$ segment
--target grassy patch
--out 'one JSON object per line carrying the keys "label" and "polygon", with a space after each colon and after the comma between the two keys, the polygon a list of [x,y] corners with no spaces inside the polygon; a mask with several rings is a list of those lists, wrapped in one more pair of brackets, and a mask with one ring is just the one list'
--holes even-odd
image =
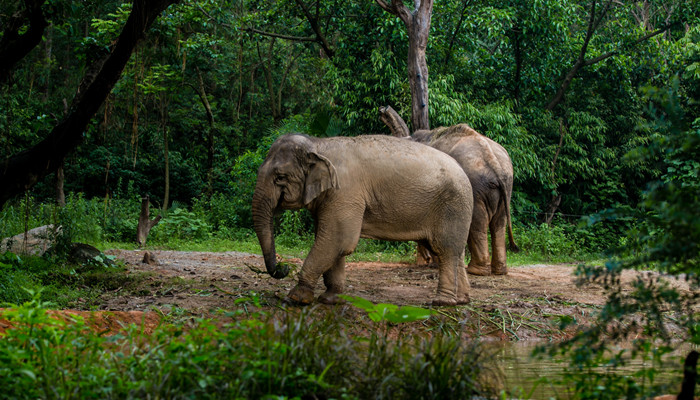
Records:
{"label": "grassy patch", "polygon": [[137,275],[125,274],[124,266],[101,263],[82,263],[69,262],[64,259],[55,257],[17,256],[11,253],[0,254],[0,303],[20,303],[30,300],[33,292],[42,292],[43,298],[50,299],[55,308],[89,308],[99,304],[99,298],[102,293],[120,288],[135,283],[140,279]]}
{"label": "grassy patch", "polygon": [[13,398],[208,398],[331,398],[458,399],[479,396],[492,398],[498,394],[501,380],[492,358],[479,342],[464,342],[457,336],[401,336],[394,338],[379,334],[358,337],[351,333],[342,316],[312,308],[273,315],[258,312],[251,314],[239,309],[227,314],[234,320],[222,326],[210,320],[189,320],[187,324],[163,324],[148,336],[134,326],[123,335],[105,336],[91,332],[80,319],[68,324],[48,318],[42,303],[35,299],[4,314],[17,328],[9,330],[0,342],[0,384]]}

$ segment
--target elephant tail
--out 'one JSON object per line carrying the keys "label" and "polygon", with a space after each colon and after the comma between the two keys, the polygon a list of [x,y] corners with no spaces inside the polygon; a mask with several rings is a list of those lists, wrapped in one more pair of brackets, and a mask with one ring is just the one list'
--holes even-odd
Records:
{"label": "elephant tail", "polygon": [[509,243],[509,248],[511,251],[516,253],[520,251],[520,249],[515,242],[512,228],[510,208],[508,200],[505,205],[507,222],[507,228]]}
{"label": "elephant tail", "polygon": [[[504,202],[504,206],[506,217],[508,238],[509,242],[508,246],[511,251],[516,253],[520,251],[520,249],[515,242],[512,227],[512,223],[510,205],[511,196],[513,181],[512,175],[509,177],[496,174],[496,177],[500,192],[500,201]],[[503,170],[504,166],[500,165],[498,158],[493,154],[493,151],[490,146],[486,146],[488,150],[491,151],[492,157],[499,165],[499,170]]]}
{"label": "elephant tail", "polygon": [[[504,203],[504,207],[506,216],[508,238],[509,242],[508,246],[511,251],[516,253],[520,251],[520,249],[517,245],[514,240],[514,236],[512,227],[512,223],[510,207],[510,198],[508,188],[506,183],[509,179],[504,179],[500,176],[497,177],[499,188],[501,193],[500,200]],[[512,188],[512,181],[510,181],[510,185]]]}

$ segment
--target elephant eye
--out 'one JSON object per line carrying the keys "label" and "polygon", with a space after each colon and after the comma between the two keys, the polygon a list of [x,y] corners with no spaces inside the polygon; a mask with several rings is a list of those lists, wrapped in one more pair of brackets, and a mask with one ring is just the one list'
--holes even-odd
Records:
{"label": "elephant eye", "polygon": [[287,176],[285,175],[277,175],[274,180],[276,184],[277,183],[283,183],[287,181]]}

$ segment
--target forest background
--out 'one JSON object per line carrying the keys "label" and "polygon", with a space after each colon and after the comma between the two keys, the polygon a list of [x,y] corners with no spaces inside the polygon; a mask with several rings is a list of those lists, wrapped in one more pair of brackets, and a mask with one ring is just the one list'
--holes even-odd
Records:
{"label": "forest background", "polygon": [[[317,136],[390,133],[379,121],[377,108],[390,104],[411,126],[411,96],[406,71],[408,36],[401,21],[372,2],[296,1],[187,1],[168,7],[134,51],[118,82],[87,127],[76,151],[69,152],[57,174],[50,174],[29,191],[12,202],[63,203],[63,192],[104,203],[94,240],[133,241],[141,195],[148,195],[163,212],[171,208],[192,225],[190,236],[234,236],[250,226],[250,202],[256,171],[271,141],[282,132],[298,131]],[[660,154],[644,157],[633,149],[649,144],[661,131],[656,127],[659,91],[672,98],[686,125],[697,116],[699,15],[696,1],[635,2],[513,1],[486,2],[465,0],[435,2],[428,46],[430,127],[467,123],[506,147],[516,169],[512,210],[517,228],[538,228],[542,222],[555,223],[579,245],[595,252],[617,241],[633,222],[628,219],[581,227],[580,218],[619,206],[636,208],[648,183],[670,172],[681,174],[697,165],[669,166]],[[43,41],[9,73],[0,89],[0,147],[3,159],[35,145],[70,112],[70,106],[91,66],[108,52],[128,16],[131,5],[114,2],[37,1],[47,22]],[[23,9],[21,2],[5,2],[0,14],[5,21]],[[299,220],[296,228],[310,232],[310,224]],[[2,233],[6,236],[21,228],[7,225]]]}

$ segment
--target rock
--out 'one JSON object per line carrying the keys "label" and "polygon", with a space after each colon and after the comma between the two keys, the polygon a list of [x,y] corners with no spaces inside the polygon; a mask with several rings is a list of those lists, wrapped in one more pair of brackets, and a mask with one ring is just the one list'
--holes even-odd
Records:
{"label": "rock", "polygon": [[70,249],[69,256],[69,260],[76,263],[81,264],[92,262],[100,262],[107,265],[114,265],[114,262],[103,254],[100,250],[93,246],[82,243],[72,243]]}
{"label": "rock", "polygon": [[41,256],[52,246],[56,238],[61,232],[61,227],[54,227],[54,225],[45,225],[11,237],[3,239],[0,243],[0,252],[10,251],[19,255],[36,255]]}
{"label": "rock", "polygon": [[146,251],[143,258],[142,263],[152,265],[160,265],[160,263],[154,254],[153,254],[148,251]]}

